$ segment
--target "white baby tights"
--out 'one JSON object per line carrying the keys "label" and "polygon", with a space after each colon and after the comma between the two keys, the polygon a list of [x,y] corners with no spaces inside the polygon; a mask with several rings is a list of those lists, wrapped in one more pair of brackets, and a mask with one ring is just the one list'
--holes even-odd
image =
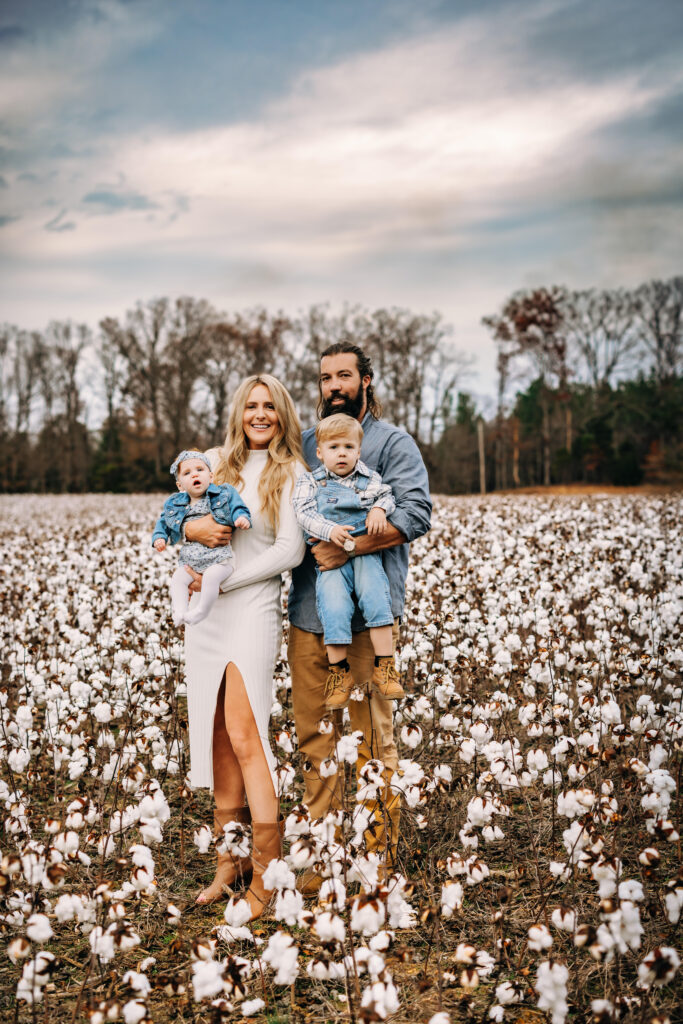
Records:
{"label": "white baby tights", "polygon": [[196,624],[207,616],[218,595],[220,586],[234,572],[232,563],[222,563],[213,565],[206,569],[202,575],[202,586],[199,602],[189,611],[189,594],[188,587],[191,580],[185,566],[179,566],[172,576],[170,585],[172,605],[172,616],[174,625],[179,626],[184,623],[189,624]]}

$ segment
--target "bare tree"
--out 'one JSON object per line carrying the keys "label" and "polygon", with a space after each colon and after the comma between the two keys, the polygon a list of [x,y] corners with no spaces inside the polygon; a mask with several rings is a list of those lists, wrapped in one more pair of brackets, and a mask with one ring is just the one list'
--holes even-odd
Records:
{"label": "bare tree", "polygon": [[168,445],[165,435],[163,396],[163,376],[166,350],[172,325],[169,299],[163,298],[138,303],[134,309],[127,312],[123,324],[114,318],[106,318],[100,322],[101,335],[125,358],[126,365],[125,396],[150,416],[154,432],[154,457],[156,476],[161,477],[164,458]]}
{"label": "bare tree", "polygon": [[107,412],[107,421],[112,422],[115,416],[117,403],[122,397],[126,376],[126,364],[118,348],[107,335],[102,334],[99,339],[97,353],[102,369],[102,382]]}
{"label": "bare tree", "polygon": [[445,425],[455,392],[469,363],[468,358],[456,350],[451,340],[451,328],[443,323],[440,314],[421,315],[402,308],[377,309],[373,313],[356,312],[347,326],[358,344],[370,353],[378,375],[378,385],[387,417],[410,433],[420,444],[430,443]]}
{"label": "bare tree", "polygon": [[550,436],[550,387],[556,387],[565,407],[565,439],[567,448],[571,448],[571,410],[568,387],[569,372],[563,306],[567,296],[565,288],[537,288],[531,292],[518,292],[507,301],[500,315],[484,317],[483,323],[492,330],[494,338],[509,359],[527,357],[541,380],[540,400],[542,413],[542,453],[543,481],[546,486],[550,484],[551,441]]}
{"label": "bare tree", "polygon": [[71,321],[53,321],[47,326],[46,341],[50,349],[54,391],[61,408],[61,421],[58,425],[59,449],[54,453],[55,461],[60,463],[61,486],[66,490],[83,489],[87,478],[85,428],[79,421],[84,410],[77,379],[79,363],[83,353],[92,340],[91,330],[84,324],[76,324]]}
{"label": "bare tree", "polygon": [[206,359],[205,330],[216,318],[215,309],[206,301],[181,296],[169,309],[168,333],[165,346],[160,355],[161,390],[160,399],[171,449],[174,453],[186,445],[197,443],[190,435],[190,415],[194,390],[203,373]]}
{"label": "bare tree", "polygon": [[288,346],[292,329],[292,321],[281,313],[271,315],[264,309],[260,307],[230,317],[223,315],[206,325],[202,334],[203,358],[202,384],[207,393],[210,411],[204,413],[204,420],[210,417],[208,429],[204,424],[210,443],[217,444],[224,440],[230,395],[244,377],[264,372],[271,373],[285,381],[296,399],[296,390],[289,384],[296,359]]}
{"label": "bare tree", "polygon": [[656,378],[660,383],[669,380],[677,375],[683,363],[683,276],[677,276],[664,281],[654,280],[637,288],[634,297],[642,331],[643,343],[654,359],[654,369]]}
{"label": "bare tree", "polygon": [[638,344],[637,307],[632,293],[624,289],[608,290],[588,290],[567,292],[562,303],[568,343],[575,346],[586,370],[589,379],[594,388],[599,389],[611,382],[617,371],[626,367]]}

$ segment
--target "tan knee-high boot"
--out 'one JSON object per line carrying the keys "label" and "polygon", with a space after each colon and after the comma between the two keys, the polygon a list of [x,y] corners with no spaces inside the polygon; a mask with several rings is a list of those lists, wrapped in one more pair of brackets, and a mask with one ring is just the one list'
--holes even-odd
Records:
{"label": "tan knee-high boot", "polygon": [[[210,904],[225,897],[227,890],[236,883],[243,882],[247,885],[251,872],[251,859],[247,857],[236,857],[228,851],[224,853],[217,852],[217,866],[213,883],[199,894],[196,901],[199,904]],[[218,840],[223,838],[223,826],[232,821],[248,824],[251,820],[250,810],[244,806],[237,808],[222,809],[216,808],[214,814],[214,834]]]}
{"label": "tan knee-high boot", "polygon": [[282,850],[281,839],[284,823],[280,822],[264,823],[252,822],[252,857],[253,875],[251,884],[246,894],[252,913],[251,920],[255,920],[262,915],[274,893],[273,889],[266,889],[263,884],[263,874],[271,860],[280,858]]}

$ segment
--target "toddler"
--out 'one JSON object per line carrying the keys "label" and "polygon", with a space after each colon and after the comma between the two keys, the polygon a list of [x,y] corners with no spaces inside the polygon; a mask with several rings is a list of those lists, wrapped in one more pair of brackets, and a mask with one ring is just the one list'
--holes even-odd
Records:
{"label": "toddler", "polygon": [[[170,471],[175,477],[178,492],[167,499],[153,532],[152,543],[157,551],[163,551],[168,543],[178,543],[182,537],[182,527],[188,520],[210,514],[219,524],[249,529],[251,525],[250,513],[237,490],[229,485],[213,485],[209,458],[198,450],[183,450],[173,462]],[[175,625],[198,623],[207,616],[218,595],[220,586],[233,572],[231,545],[210,548],[198,542],[185,542],[180,551],[179,564],[171,579],[172,618]],[[203,576],[199,603],[192,611],[188,611],[190,578],[186,565]]]}
{"label": "toddler", "polygon": [[353,556],[356,546],[353,536],[366,531],[369,536],[380,535],[386,530],[387,517],[396,507],[390,487],[359,459],[363,432],[360,422],[345,414],[336,414],[322,420],[316,428],[317,456],[322,463],[319,468],[298,478],[293,499],[296,516],[309,541],[329,541],[342,548],[352,556],[343,566],[316,573],[316,605],[322,623],[329,666],[325,694],[325,706],[331,710],[346,707],[355,684],[345,653],[352,639],[351,628],[355,596],[369,633],[376,656],[371,686],[384,698],[392,699],[404,696],[394,664],[392,628],[393,622],[389,584],[379,552]]}

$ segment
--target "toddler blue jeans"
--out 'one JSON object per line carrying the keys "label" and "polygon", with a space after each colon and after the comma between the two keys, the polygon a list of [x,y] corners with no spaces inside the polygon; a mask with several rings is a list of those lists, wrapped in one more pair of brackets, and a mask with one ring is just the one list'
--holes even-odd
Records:
{"label": "toddler blue jeans", "polygon": [[351,622],[354,611],[354,593],[367,628],[374,628],[393,624],[389,582],[383,567],[380,553],[376,552],[351,558],[341,567],[324,571],[317,570],[316,587],[316,606],[323,628],[325,645],[348,645],[352,642]]}

